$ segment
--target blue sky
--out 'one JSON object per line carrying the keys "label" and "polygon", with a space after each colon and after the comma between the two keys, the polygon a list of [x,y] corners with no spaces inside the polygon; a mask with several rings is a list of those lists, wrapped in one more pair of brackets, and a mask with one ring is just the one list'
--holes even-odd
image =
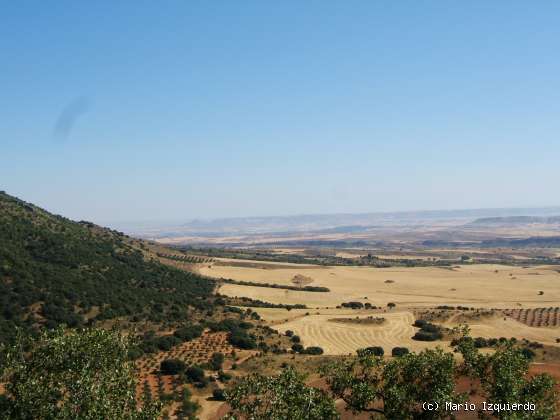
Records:
{"label": "blue sky", "polygon": [[419,1],[256,1],[12,2],[4,4],[0,16],[0,189],[70,217],[97,221],[183,220],[205,217],[559,205],[560,162],[560,41],[560,2],[484,1],[455,2]]}

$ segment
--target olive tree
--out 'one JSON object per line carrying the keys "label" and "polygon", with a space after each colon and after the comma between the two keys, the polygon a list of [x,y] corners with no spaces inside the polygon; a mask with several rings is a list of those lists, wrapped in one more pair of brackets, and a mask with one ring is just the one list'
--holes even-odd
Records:
{"label": "olive tree", "polygon": [[225,398],[231,407],[231,411],[227,418],[232,419],[273,420],[304,419],[309,420],[325,420],[338,419],[339,416],[335,408],[334,402],[324,391],[305,385],[303,376],[291,368],[287,368],[279,376],[263,376],[254,374],[244,378],[233,388],[225,392]]}
{"label": "olive tree", "polygon": [[19,336],[14,345],[3,350],[2,379],[5,383],[6,395],[3,404],[8,418],[19,419],[39,418],[44,419],[97,419],[101,418],[122,419],[151,419],[159,417],[159,406],[148,402],[138,407],[135,395],[136,383],[133,363],[128,359],[129,341],[117,332],[98,329],[78,330],[64,330],[60,328],[53,331],[43,333],[37,338],[26,338]]}

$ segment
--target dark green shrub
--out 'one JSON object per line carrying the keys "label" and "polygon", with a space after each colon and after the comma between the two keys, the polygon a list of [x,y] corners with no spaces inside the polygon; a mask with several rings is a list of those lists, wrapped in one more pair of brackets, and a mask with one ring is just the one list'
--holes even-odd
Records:
{"label": "dark green shrub", "polygon": [[303,353],[311,355],[320,355],[324,353],[323,349],[321,347],[315,346],[309,346],[311,347],[307,347],[303,352]]}
{"label": "dark green shrub", "polygon": [[371,355],[378,356],[380,357],[384,355],[384,350],[382,347],[378,346],[371,346],[373,347],[362,348],[364,349],[359,349],[357,352],[359,356]]}
{"label": "dark green shrub", "polygon": [[216,371],[221,370],[224,359],[224,355],[219,352],[215,352],[217,353],[213,353],[211,357],[210,364],[211,369]]}
{"label": "dark green shrub", "polygon": [[409,353],[409,349],[405,347],[394,347],[392,350],[392,356],[395,357],[400,357],[405,355]]}
{"label": "dark green shrub", "polygon": [[303,345],[296,343],[297,344],[293,344],[291,348],[292,348],[293,351],[297,353],[301,353],[304,349]]}
{"label": "dark green shrub", "polygon": [[212,392],[213,398],[214,400],[221,401],[225,401],[224,390],[220,388],[215,388]]}
{"label": "dark green shrub", "polygon": [[200,382],[204,380],[205,378],[204,370],[198,366],[191,366],[186,369],[185,374],[189,382]]}
{"label": "dark green shrub", "polygon": [[176,330],[173,335],[182,341],[190,341],[195,338],[200,337],[203,331],[203,327],[200,325],[189,325]]}
{"label": "dark green shrub", "polygon": [[176,359],[165,359],[160,364],[160,370],[163,374],[168,375],[175,375],[180,373],[184,371],[186,366],[184,362],[180,360]]}

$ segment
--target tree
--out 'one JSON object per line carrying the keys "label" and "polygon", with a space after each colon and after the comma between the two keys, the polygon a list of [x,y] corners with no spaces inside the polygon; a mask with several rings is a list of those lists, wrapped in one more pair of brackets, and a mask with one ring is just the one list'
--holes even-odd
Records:
{"label": "tree", "polygon": [[184,341],[190,341],[200,336],[203,331],[203,327],[200,325],[189,325],[178,329],[174,332],[174,336]]}
{"label": "tree", "polygon": [[221,388],[216,388],[212,390],[212,395],[215,401],[225,401],[225,394],[223,389]]}
{"label": "tree", "polygon": [[222,367],[222,365],[224,361],[224,356],[221,352],[216,352],[212,354],[210,362],[210,367],[211,365],[212,370],[219,371]]}
{"label": "tree", "polygon": [[315,346],[311,346],[304,349],[303,353],[311,355],[320,355],[324,353],[324,351],[321,347]]}
{"label": "tree", "polygon": [[136,383],[133,364],[128,357],[130,341],[117,332],[98,329],[80,330],[65,330],[59,328],[53,331],[42,333],[39,337],[34,339],[20,335],[14,345],[6,349],[3,376],[6,381],[5,411],[8,418],[19,419],[31,418],[60,419],[89,419],[102,418],[125,419],[149,419],[158,418],[160,406],[144,401],[142,410],[138,410],[135,395]]}
{"label": "tree", "polygon": [[186,367],[185,363],[183,361],[176,359],[166,359],[161,362],[160,366],[160,370],[163,374],[168,375],[175,375],[180,373],[184,371]]}
{"label": "tree", "polygon": [[187,368],[185,372],[186,376],[190,382],[201,382],[205,379],[204,370],[201,368],[197,366],[191,366]]}
{"label": "tree", "polygon": [[304,350],[304,346],[298,343],[294,344],[293,343],[292,347],[291,347],[294,352],[299,353],[303,352]]}
{"label": "tree", "polygon": [[387,305],[388,308],[391,309],[395,308],[396,306],[396,304],[392,302],[389,302]]}
{"label": "tree", "polygon": [[395,357],[400,357],[405,355],[409,353],[409,349],[405,347],[394,347],[392,350],[392,356]]}
{"label": "tree", "polygon": [[236,347],[243,349],[253,349],[257,347],[257,344],[254,338],[243,330],[239,329],[235,329],[235,330],[229,333],[228,339],[229,343]]}
{"label": "tree", "polygon": [[380,357],[384,355],[384,350],[382,347],[378,346],[371,346],[373,347],[369,347],[357,350],[357,354],[360,356],[365,356],[369,355],[378,356]]}
{"label": "tree", "polygon": [[189,389],[185,387],[183,390],[182,398],[180,409],[180,413],[183,418],[193,419],[197,417],[195,417],[195,413],[199,410],[200,406],[196,401],[191,401],[191,393]]}
{"label": "tree", "polygon": [[523,348],[515,347],[515,342],[504,339],[493,354],[481,354],[472,339],[467,334],[469,329],[463,328],[463,337],[457,341],[457,350],[463,355],[464,363],[461,369],[461,373],[480,380],[484,393],[485,400],[489,403],[503,404],[516,402],[531,403],[535,404],[536,410],[532,412],[516,411],[496,411],[491,414],[500,419],[523,419],[527,418],[544,419],[552,419],[556,414],[556,408],[558,396],[555,390],[555,381],[549,374],[541,374],[531,377],[527,376],[530,360],[525,353]]}
{"label": "tree", "polygon": [[430,412],[430,418],[449,418],[452,412],[445,410],[445,402],[459,401],[460,397],[454,393],[454,376],[455,362],[452,353],[444,353],[441,349],[424,351],[418,354],[408,354],[398,358],[386,360],[370,351],[364,350],[358,352],[358,358],[333,363],[323,368],[322,373],[326,379],[334,398],[341,398],[354,413],[365,412],[380,415],[390,419],[402,419],[423,418],[428,414],[422,410],[422,403],[427,401],[439,403],[440,411]]}
{"label": "tree", "polygon": [[231,413],[225,418],[234,419],[274,420],[287,419],[326,420],[336,419],[340,418],[335,408],[334,402],[324,391],[308,386],[304,383],[304,377],[292,368],[286,368],[279,376],[271,376],[251,375],[242,379],[240,383],[232,389],[225,392],[225,397],[231,408]]}

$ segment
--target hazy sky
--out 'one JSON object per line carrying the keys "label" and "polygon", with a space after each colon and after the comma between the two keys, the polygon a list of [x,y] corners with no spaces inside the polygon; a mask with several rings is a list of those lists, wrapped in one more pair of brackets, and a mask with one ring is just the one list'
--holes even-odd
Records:
{"label": "hazy sky", "polygon": [[0,189],[72,218],[97,221],[156,220],[208,217],[463,208],[560,205],[560,1],[491,1],[134,1],[127,2],[25,1],[4,2],[0,16]]}

